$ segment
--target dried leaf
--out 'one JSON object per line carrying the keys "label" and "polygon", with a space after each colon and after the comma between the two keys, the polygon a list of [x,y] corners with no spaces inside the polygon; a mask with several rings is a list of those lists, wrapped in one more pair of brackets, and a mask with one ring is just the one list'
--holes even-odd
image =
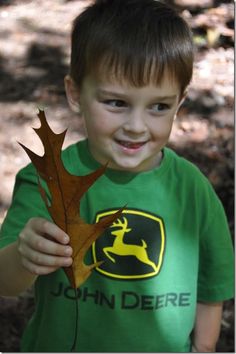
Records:
{"label": "dried leaf", "polygon": [[47,184],[51,197],[50,203],[45,192],[39,181],[39,187],[41,195],[54,222],[69,235],[70,239],[69,243],[74,251],[72,255],[73,261],[72,266],[64,268],[72,287],[77,288],[88,278],[91,273],[92,269],[100,265],[102,261],[87,266],[84,262],[84,257],[87,251],[92,244],[114,221],[121,213],[122,209],[94,224],[87,224],[80,216],[80,199],[92,184],[104,173],[106,166],[103,166],[91,174],[84,176],[79,176],[71,175],[65,168],[61,159],[61,153],[66,131],[59,134],[55,134],[48,125],[44,112],[40,110],[38,116],[40,120],[41,124],[40,128],[34,130],[40,138],[43,144],[45,152],[43,156],[39,156],[23,145],[20,144],[29,156],[39,175]]}

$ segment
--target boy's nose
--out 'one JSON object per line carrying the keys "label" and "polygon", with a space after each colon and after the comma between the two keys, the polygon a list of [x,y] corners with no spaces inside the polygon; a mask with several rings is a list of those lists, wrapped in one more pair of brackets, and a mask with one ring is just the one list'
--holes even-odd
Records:
{"label": "boy's nose", "polygon": [[123,126],[125,131],[134,133],[139,134],[144,133],[147,129],[147,127],[145,121],[145,113],[141,110],[136,110],[132,111],[127,115],[125,123]]}

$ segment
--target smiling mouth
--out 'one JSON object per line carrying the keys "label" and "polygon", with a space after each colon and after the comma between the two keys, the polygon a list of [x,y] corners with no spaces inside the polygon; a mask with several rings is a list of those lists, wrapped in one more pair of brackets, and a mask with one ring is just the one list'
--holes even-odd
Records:
{"label": "smiling mouth", "polygon": [[116,140],[117,144],[118,144],[127,149],[129,149],[136,150],[140,148],[146,144],[146,142],[133,142],[120,140]]}

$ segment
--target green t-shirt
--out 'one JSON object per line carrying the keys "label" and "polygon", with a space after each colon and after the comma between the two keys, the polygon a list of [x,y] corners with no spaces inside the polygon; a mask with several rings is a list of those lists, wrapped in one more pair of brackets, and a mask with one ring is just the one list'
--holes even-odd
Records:
{"label": "green t-shirt", "polygon": [[[77,315],[79,320],[77,351],[86,352],[188,352],[190,348],[190,335],[193,328],[197,301],[214,302],[221,301],[231,298],[234,292],[233,259],[232,243],[223,207],[208,181],[194,165],[175,154],[172,150],[165,148],[162,163],[158,168],[141,173],[122,172],[108,169],[85,194],[81,202],[81,215],[89,224],[97,221],[124,206],[123,214],[92,246],[86,257],[87,264],[99,260],[105,260],[76,292],[71,287],[62,269],[48,275],[38,277],[35,286],[36,309],[24,333],[21,350],[33,352],[68,352],[72,346]],[[14,190],[13,201],[1,229],[0,248],[14,241],[30,217],[43,217],[50,218],[38,190],[35,169],[30,165],[18,172]],[[98,168],[99,164],[92,158],[87,147],[87,139],[66,149],[63,153],[63,160],[68,171],[73,174],[84,175]],[[75,310],[75,297],[79,302],[79,314]]]}

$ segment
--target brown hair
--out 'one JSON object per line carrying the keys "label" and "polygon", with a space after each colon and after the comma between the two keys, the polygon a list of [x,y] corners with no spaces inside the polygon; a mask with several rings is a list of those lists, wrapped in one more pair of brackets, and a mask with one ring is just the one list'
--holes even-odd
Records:
{"label": "brown hair", "polygon": [[97,0],[74,20],[71,39],[72,43],[71,56],[70,74],[76,84],[80,87],[86,75],[100,72],[109,74],[114,73],[118,80],[126,79],[134,86],[143,86],[151,81],[156,84],[161,81],[166,70],[170,76],[178,82],[182,93],[191,80],[193,67],[193,47],[191,31],[186,22],[170,7],[161,1],[149,0]]}

